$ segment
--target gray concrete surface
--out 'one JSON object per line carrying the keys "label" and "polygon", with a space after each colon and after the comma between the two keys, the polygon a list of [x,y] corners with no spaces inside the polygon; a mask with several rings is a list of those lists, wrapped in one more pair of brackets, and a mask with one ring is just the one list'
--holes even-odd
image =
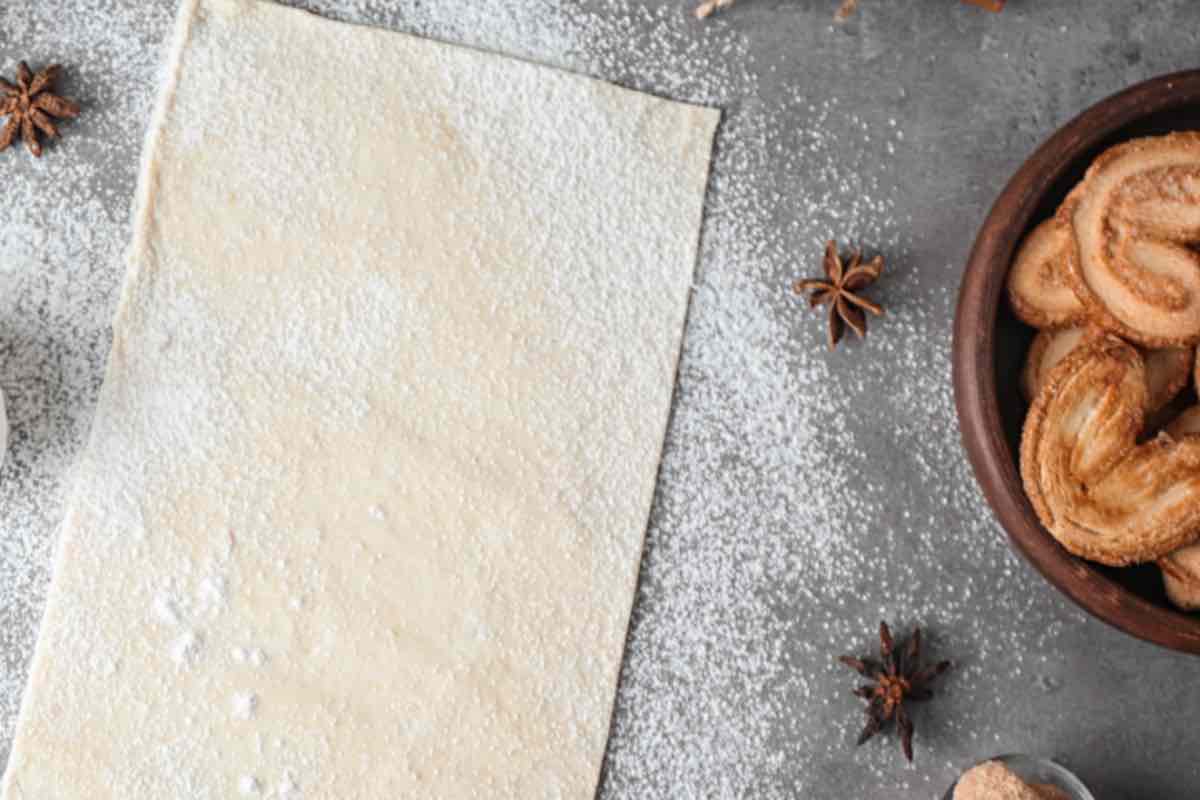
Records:
{"label": "gray concrete surface", "polygon": [[[974,484],[960,449],[949,384],[949,341],[956,287],[974,231],[1002,183],[1042,138],[1085,106],[1137,80],[1197,64],[1200,5],[1192,0],[1015,0],[998,16],[943,0],[864,0],[854,20],[833,25],[834,0],[747,0],[701,24],[684,0],[304,0],[303,5],[333,18],[375,24],[557,65],[651,92],[724,108],[677,394],[600,790],[601,797],[938,798],[960,769],[995,753],[1020,751],[1056,757],[1079,773],[1103,800],[1182,800],[1200,795],[1200,661],[1140,643],[1085,616],[1010,553]],[[0,476],[0,743],[9,742],[49,578],[54,534],[75,455],[86,435],[106,357],[140,148],[175,0],[10,0],[0,5],[0,70],[11,71],[17,58],[68,63],[64,92],[82,99],[87,111],[40,163],[14,151],[0,155],[6,206],[0,218],[0,385],[9,398],[14,440]],[[928,625],[931,651],[956,660],[936,702],[917,710],[917,765],[905,766],[891,737],[854,749],[861,712],[848,692],[856,680],[832,660],[841,651],[867,651],[878,619]],[[816,272],[821,242],[833,234],[885,254],[889,268],[873,295],[889,308],[866,341],[826,352],[823,323],[788,294],[791,279]]]}

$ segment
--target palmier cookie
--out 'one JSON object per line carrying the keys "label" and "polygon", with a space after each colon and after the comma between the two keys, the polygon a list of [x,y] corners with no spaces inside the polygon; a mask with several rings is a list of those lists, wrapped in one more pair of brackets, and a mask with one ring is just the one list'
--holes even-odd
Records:
{"label": "palmier cookie", "polygon": [[[1162,573],[1165,590],[1171,602],[1183,609],[1192,610],[1200,609],[1200,544],[1192,544],[1179,549],[1158,560],[1158,565]],[[1179,414],[1165,429],[1170,436],[1177,438],[1192,435],[1200,435],[1200,405],[1190,407]]]}
{"label": "palmier cookie", "polygon": [[1043,525],[1067,550],[1081,557],[1117,567],[1155,560],[1200,538],[1200,438],[1160,436],[1139,446],[1136,441],[1144,421],[1148,399],[1143,358],[1133,346],[1108,335],[1077,348],[1049,373],[1026,418],[1021,443],[1021,473],[1026,491]]}
{"label": "palmier cookie", "polygon": [[[1027,402],[1031,402],[1050,371],[1067,355],[1081,345],[1105,334],[1097,328],[1073,327],[1061,329],[1040,331],[1033,340],[1021,376],[1021,390]],[[1194,352],[1193,348],[1165,348],[1159,350],[1141,351],[1145,364],[1148,391],[1147,412],[1152,413],[1164,407],[1186,386],[1192,375]]]}
{"label": "palmier cookie", "polygon": [[1187,245],[1200,243],[1200,132],[1187,132],[1134,140],[1111,148],[1098,157],[1058,211],[1058,220],[1070,233],[1067,250],[1067,277],[1091,322],[1150,349],[1200,343],[1200,255]]}
{"label": "palmier cookie", "polygon": [[1021,243],[1007,278],[1007,288],[1010,304],[1017,317],[1035,328],[1044,329],[1074,326],[1087,320],[1087,311],[1072,289],[1067,274],[1067,253],[1070,242],[1070,233],[1056,218],[1050,218],[1037,225]]}

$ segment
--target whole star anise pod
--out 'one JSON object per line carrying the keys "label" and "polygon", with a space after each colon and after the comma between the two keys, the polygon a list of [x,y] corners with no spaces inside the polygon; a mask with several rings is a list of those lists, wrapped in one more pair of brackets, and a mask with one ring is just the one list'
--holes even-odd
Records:
{"label": "whole star anise pod", "polygon": [[50,137],[59,137],[59,132],[51,117],[63,118],[76,117],[81,110],[77,104],[52,92],[53,84],[61,71],[61,65],[53,64],[33,75],[26,62],[22,61],[18,64],[16,86],[0,77],[0,115],[8,115],[8,120],[0,132],[0,151],[7,149],[12,143],[19,131],[28,150],[37,158],[42,154],[42,146],[38,136],[38,130]]}
{"label": "whole star anise pod", "polygon": [[913,760],[912,738],[914,731],[913,723],[904,704],[908,701],[922,701],[931,698],[933,693],[928,684],[947,670],[952,664],[947,660],[924,667],[920,666],[921,630],[916,627],[906,642],[897,647],[886,623],[880,622],[880,660],[842,656],[838,660],[872,681],[855,689],[852,693],[868,702],[866,708],[867,722],[856,743],[860,746],[882,730],[885,724],[894,718],[900,735],[902,751],[909,762]]}
{"label": "whole star anise pod", "polygon": [[793,288],[797,294],[809,293],[809,307],[829,305],[829,330],[828,339],[831,349],[836,347],[843,335],[845,326],[849,326],[861,338],[867,334],[867,319],[865,311],[877,316],[885,312],[881,306],[858,294],[874,283],[881,273],[885,263],[881,255],[864,264],[861,251],[855,251],[847,265],[843,265],[836,242],[831,239],[826,246],[822,264],[827,279],[808,279],[797,281]]}

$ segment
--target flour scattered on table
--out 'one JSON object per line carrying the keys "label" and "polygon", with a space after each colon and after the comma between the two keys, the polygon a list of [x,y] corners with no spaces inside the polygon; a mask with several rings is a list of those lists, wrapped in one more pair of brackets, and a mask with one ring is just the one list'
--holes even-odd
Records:
{"label": "flour scattered on table", "polygon": [[71,137],[45,145],[56,150],[41,159],[6,157],[3,162],[6,207],[0,235],[0,388],[7,397],[10,448],[0,465],[0,648],[6,668],[0,671],[0,758],[8,752],[49,583],[55,533],[61,521],[63,495],[69,484],[73,464],[90,424],[111,336],[110,325],[129,226],[137,159],[162,53],[155,44],[165,35],[174,12],[173,1],[73,8],[23,3],[0,3],[0,51],[6,60],[0,69],[11,70],[19,53],[40,64],[52,57],[70,66],[57,82],[62,92],[83,102],[86,113],[72,125]]}

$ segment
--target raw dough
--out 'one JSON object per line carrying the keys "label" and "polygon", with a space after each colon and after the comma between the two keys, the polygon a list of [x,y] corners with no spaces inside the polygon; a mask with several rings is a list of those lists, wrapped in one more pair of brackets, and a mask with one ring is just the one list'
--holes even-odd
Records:
{"label": "raw dough", "polygon": [[602,755],[678,358],[717,112],[669,102],[546,68],[395,34],[341,24],[253,0],[197,0],[182,8],[174,52],[147,147],[131,258],[97,417],[64,524],[55,578],[5,784],[8,800],[206,800],[210,798],[593,797]]}

